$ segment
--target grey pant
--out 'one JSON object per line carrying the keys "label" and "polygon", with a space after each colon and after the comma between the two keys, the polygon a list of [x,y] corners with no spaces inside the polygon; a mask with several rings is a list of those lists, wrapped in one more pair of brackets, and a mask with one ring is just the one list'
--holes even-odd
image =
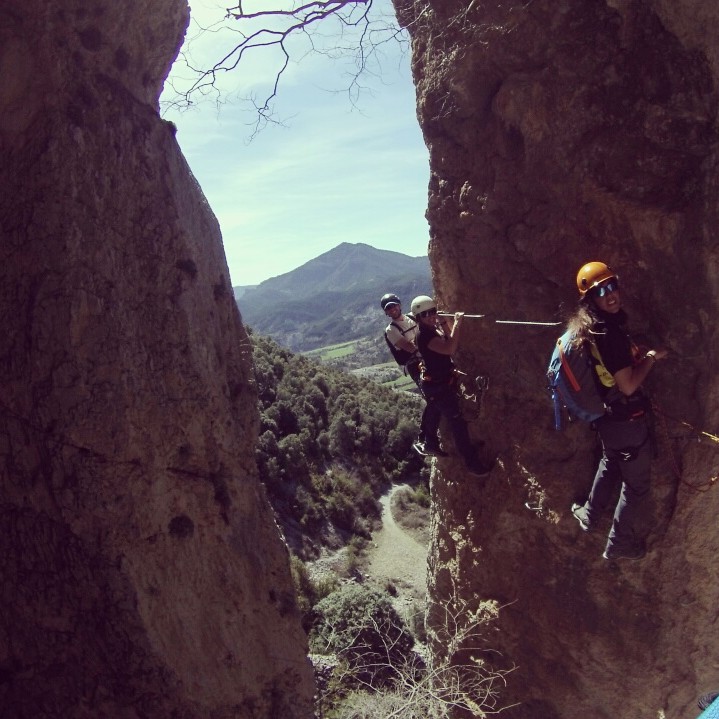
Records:
{"label": "grey pant", "polygon": [[585,505],[589,526],[595,525],[612,498],[617,486],[621,482],[620,495],[615,508],[613,522],[607,541],[606,549],[632,549],[642,544],[646,533],[645,528],[650,501],[650,473],[652,453],[647,421],[643,418],[633,421],[615,421],[604,417],[596,422],[603,451],[588,500]]}

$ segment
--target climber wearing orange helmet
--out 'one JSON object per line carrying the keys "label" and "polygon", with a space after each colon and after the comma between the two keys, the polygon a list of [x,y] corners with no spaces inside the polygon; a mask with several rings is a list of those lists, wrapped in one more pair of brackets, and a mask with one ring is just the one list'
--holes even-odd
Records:
{"label": "climber wearing orange helmet", "polygon": [[584,531],[592,531],[610,502],[617,483],[621,482],[621,492],[615,508],[613,522],[603,555],[605,559],[641,559],[645,554],[645,514],[648,507],[651,453],[648,419],[650,404],[641,386],[654,365],[667,356],[667,351],[652,349],[641,355],[626,331],[627,316],[623,308],[618,277],[605,263],[593,261],[582,266],[577,275],[577,286],[580,296],[579,307],[567,326],[581,338],[593,338],[606,371],[601,379],[601,389],[606,411],[595,423],[602,446],[602,454],[589,496],[583,504],[574,504],[571,511]]}

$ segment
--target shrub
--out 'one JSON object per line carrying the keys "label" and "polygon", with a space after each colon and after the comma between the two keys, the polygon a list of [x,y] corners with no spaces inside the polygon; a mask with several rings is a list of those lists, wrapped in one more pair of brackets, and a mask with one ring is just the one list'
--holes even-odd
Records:
{"label": "shrub", "polygon": [[304,616],[308,615],[315,601],[315,589],[305,564],[302,560],[293,554],[290,554],[290,564],[291,574],[297,598],[297,603],[301,613]]}
{"label": "shrub", "polygon": [[310,640],[311,646],[316,653],[334,653],[344,661],[360,682],[383,683],[395,677],[392,667],[406,663],[410,656],[414,640],[387,597],[379,592],[356,584],[348,584],[324,598],[314,607],[317,618]]}
{"label": "shrub", "polygon": [[313,608],[316,603],[338,589],[339,579],[335,576],[327,577],[317,581],[313,581],[305,563],[294,554],[290,554],[290,564],[291,574],[299,608],[302,616],[302,624],[305,631],[309,630],[311,625]]}
{"label": "shrub", "polygon": [[[494,670],[482,656],[486,650],[481,648],[488,623],[497,617],[497,606],[484,605],[472,611],[467,603],[455,600],[440,607],[436,618],[442,621],[437,633],[446,641],[444,656],[434,656],[432,665],[426,666],[416,654],[409,654],[399,663],[389,664],[392,660],[388,654],[385,668],[394,681],[381,683],[366,682],[361,678],[368,667],[338,664],[328,688],[328,693],[320,699],[325,706],[330,706],[332,719],[386,719],[391,716],[400,719],[447,719],[458,716],[481,719],[504,711],[499,700],[508,670]],[[374,662],[380,661],[377,654],[369,658]]]}

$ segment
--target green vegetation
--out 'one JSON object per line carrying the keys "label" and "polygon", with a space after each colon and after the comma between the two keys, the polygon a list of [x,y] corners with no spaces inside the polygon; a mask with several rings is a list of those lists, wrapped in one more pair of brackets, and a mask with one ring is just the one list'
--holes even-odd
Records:
{"label": "green vegetation", "polygon": [[[324,363],[337,368],[349,371],[366,369],[387,370],[391,371],[392,378],[402,375],[402,371],[391,357],[382,335],[383,327],[377,326],[377,334],[358,339],[354,339],[301,352],[303,355],[317,359]],[[386,380],[381,378],[380,383]]]}
{"label": "green vegetation", "polygon": [[427,483],[422,482],[416,486],[403,488],[394,494],[392,501],[392,511],[396,521],[399,526],[418,541],[424,544],[429,543],[430,508],[431,500]]}
{"label": "green vegetation", "polygon": [[[327,719],[385,719],[389,716],[417,719],[463,716],[483,717],[501,710],[499,699],[506,672],[494,669],[484,657],[486,626],[498,613],[494,605],[471,607],[456,598],[432,609],[431,636],[441,650],[429,667],[415,641],[427,642],[423,603],[416,602],[406,616],[400,616],[393,604],[399,588],[390,580],[372,588],[362,584],[361,562],[374,520],[379,516],[378,496],[393,482],[410,483],[411,487],[395,494],[393,505],[398,522],[421,540],[429,519],[429,492],[423,463],[409,450],[418,428],[422,400],[415,394],[393,390],[283,349],[268,338],[252,336],[261,425],[257,454],[258,468],[291,549],[291,570],[303,626],[309,637],[317,673],[319,714]],[[316,556],[320,545],[331,541],[334,548],[343,543],[344,568],[335,562],[331,571],[325,566],[313,576],[305,559]]]}
{"label": "green vegetation", "polygon": [[291,272],[266,281],[254,289],[244,293],[239,303],[244,322],[254,328],[260,335],[272,337],[283,346],[301,352],[352,340],[362,340],[355,355],[366,355],[357,366],[368,366],[387,359],[389,354],[381,334],[387,323],[379,307],[379,298],[388,291],[398,293],[409,305],[412,297],[431,288],[433,283],[427,256],[413,258],[399,253],[379,250],[363,243],[343,244]]}
{"label": "green vegetation", "polygon": [[498,607],[492,601],[472,607],[454,597],[435,608],[435,639],[442,642],[443,648],[428,666],[414,647],[415,638],[395,610],[386,594],[355,584],[347,584],[327,595],[315,605],[310,640],[315,666],[330,667],[318,676],[318,707],[320,715],[329,719],[386,719],[391,716],[406,719],[450,719],[457,716],[483,718],[502,711],[500,699],[510,669],[497,669],[487,660],[491,653],[479,647],[485,645],[490,624],[498,617]]}
{"label": "green vegetation", "polygon": [[304,355],[310,357],[326,361],[337,359],[349,356],[356,352],[358,344],[358,340],[354,340],[308,351]]}
{"label": "green vegetation", "polygon": [[303,627],[307,633],[310,629],[313,617],[312,610],[317,603],[339,588],[339,578],[335,576],[319,582],[314,582],[311,578],[304,562],[296,555],[290,554],[290,567],[297,598],[298,607],[302,615]]}
{"label": "green vegetation", "polygon": [[424,466],[421,461],[410,449],[417,432],[421,411],[421,400],[417,395],[393,390],[292,353],[271,340],[254,334],[252,338],[261,423],[257,451],[259,472],[289,544],[299,556],[305,557],[315,552],[323,536],[340,534],[346,543],[354,535],[369,537],[373,522],[379,518],[378,498],[392,482],[413,482]]}
{"label": "green vegetation", "polygon": [[393,359],[387,360],[389,353],[385,343],[380,337],[349,341],[303,352],[304,356],[318,360],[335,368],[351,372],[356,376],[366,378],[394,389],[417,392],[415,383],[397,364]]}
{"label": "green vegetation", "polygon": [[411,377],[402,374],[397,378],[386,384],[395,389],[401,390],[410,391],[414,390],[416,386],[414,382]]}
{"label": "green vegetation", "polygon": [[347,584],[319,601],[315,607],[316,619],[310,637],[310,645],[313,651],[319,654],[333,653],[353,671],[356,680],[374,685],[381,684],[394,677],[390,667],[406,663],[410,659],[414,639],[386,596],[378,591],[355,584]]}

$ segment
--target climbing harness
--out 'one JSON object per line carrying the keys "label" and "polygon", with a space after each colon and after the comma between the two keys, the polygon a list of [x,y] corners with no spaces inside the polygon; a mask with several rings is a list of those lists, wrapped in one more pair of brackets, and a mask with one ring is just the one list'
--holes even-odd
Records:
{"label": "climbing harness", "polygon": [[481,411],[481,406],[482,400],[489,387],[489,375],[479,375],[474,377],[470,377],[464,372],[455,368],[452,383],[455,385],[457,393],[460,399],[465,401],[463,412],[466,421],[470,421],[477,418]]}

